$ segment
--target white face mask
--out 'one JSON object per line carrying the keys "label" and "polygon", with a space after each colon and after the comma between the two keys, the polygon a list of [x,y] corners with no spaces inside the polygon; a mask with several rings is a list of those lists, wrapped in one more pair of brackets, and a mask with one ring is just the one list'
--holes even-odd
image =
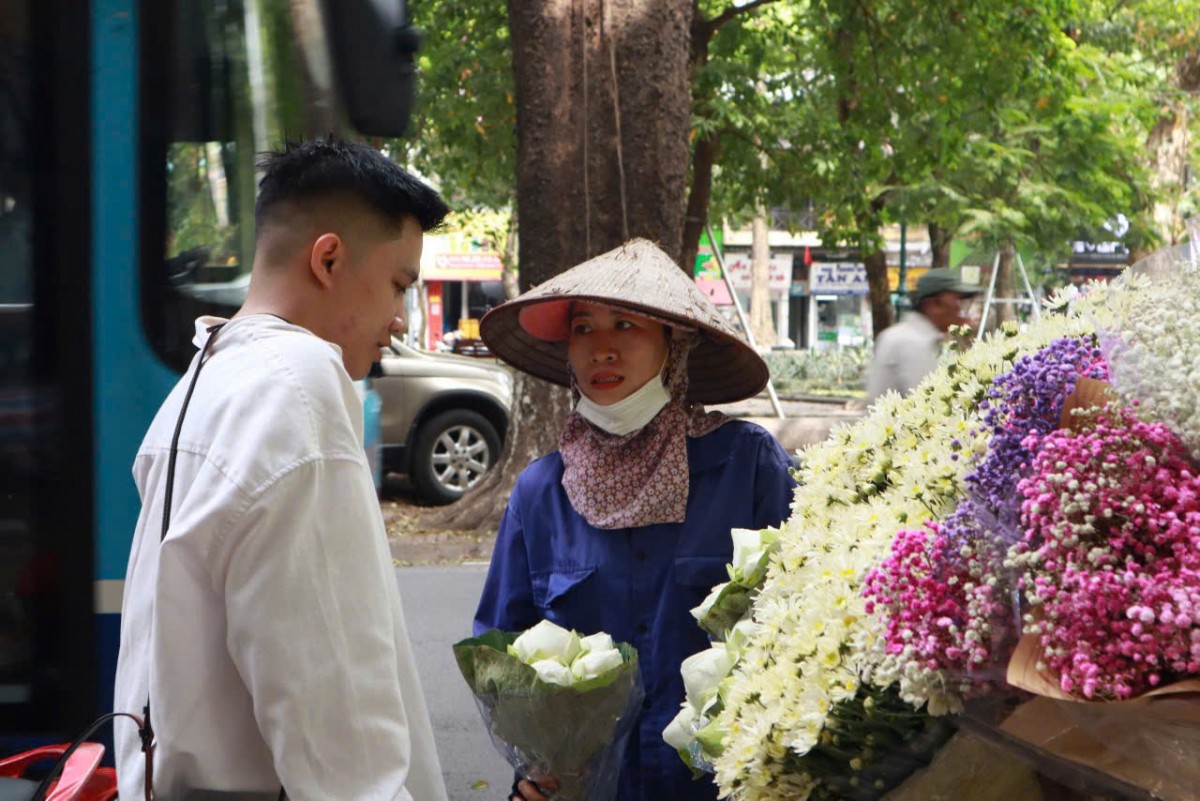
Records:
{"label": "white face mask", "polygon": [[599,405],[581,393],[575,410],[588,421],[599,428],[613,435],[622,436],[638,430],[650,423],[670,400],[670,395],[662,381],[662,376],[661,371],[652,378],[642,387],[624,399],[609,405]]}

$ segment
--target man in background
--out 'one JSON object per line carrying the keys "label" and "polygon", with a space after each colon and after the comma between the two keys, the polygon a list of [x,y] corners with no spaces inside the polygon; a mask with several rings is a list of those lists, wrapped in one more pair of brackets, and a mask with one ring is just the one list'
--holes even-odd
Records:
{"label": "man in background", "polygon": [[913,311],[904,315],[900,321],[886,329],[875,339],[874,354],[868,373],[867,388],[869,404],[891,389],[906,395],[936,368],[947,332],[953,326],[967,324],[963,306],[981,291],[979,287],[963,283],[955,273],[947,269],[932,269],[921,276],[912,295]]}

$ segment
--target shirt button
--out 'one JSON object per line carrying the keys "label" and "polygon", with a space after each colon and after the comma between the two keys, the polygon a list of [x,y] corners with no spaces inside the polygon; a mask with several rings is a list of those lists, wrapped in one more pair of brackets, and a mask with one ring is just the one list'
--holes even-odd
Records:
{"label": "shirt button", "polygon": [[645,634],[648,630],[648,625],[641,623],[636,626],[635,631],[639,634]]}
{"label": "shirt button", "polygon": [[647,553],[643,550],[638,550],[635,554],[636,561],[641,562],[645,562],[647,557]]}

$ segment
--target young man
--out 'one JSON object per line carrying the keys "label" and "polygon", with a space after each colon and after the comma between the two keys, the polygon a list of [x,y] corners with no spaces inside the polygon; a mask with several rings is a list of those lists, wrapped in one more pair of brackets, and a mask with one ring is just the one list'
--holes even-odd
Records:
{"label": "young man", "polygon": [[[274,799],[283,787],[289,799],[407,799],[441,801],[446,797],[372,481],[363,448],[362,407],[351,381],[365,376],[392,334],[404,331],[404,291],[418,279],[423,233],[440,224],[448,209],[437,193],[368,146],[318,139],[267,158],[256,208],[256,251],[247,301],[231,321],[203,317],[195,326],[199,354],[154,419],[136,458],[133,471],[143,503],[127,571],[115,709],[140,714],[148,701],[156,741],[153,778],[158,798],[181,799],[194,790],[256,791]],[[117,764],[122,798],[142,798],[144,759],[135,725],[117,723]],[[174,460],[170,453],[184,398],[203,357],[203,366],[183,416]],[[169,526],[163,531],[164,499],[170,497]]]}
{"label": "young man", "polygon": [[939,360],[945,335],[951,326],[966,324],[962,306],[965,301],[979,293],[979,287],[965,284],[951,271],[946,269],[933,269],[921,276],[911,298],[915,309],[877,336],[867,379],[868,402],[873,402],[890,389],[906,395],[935,369]]}

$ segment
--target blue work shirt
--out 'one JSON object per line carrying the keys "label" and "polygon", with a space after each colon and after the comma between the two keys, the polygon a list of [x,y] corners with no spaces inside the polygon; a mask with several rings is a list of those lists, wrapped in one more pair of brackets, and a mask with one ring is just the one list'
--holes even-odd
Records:
{"label": "blue work shirt", "polygon": [[511,631],[525,630],[545,618],[586,635],[602,631],[637,648],[646,694],[642,714],[628,741],[617,797],[621,801],[708,801],[718,796],[712,778],[695,781],[675,750],[662,740],[662,731],[678,712],[685,693],[680,671],[681,661],[711,644],[688,611],[701,603],[714,586],[729,579],[725,568],[732,558],[731,528],[759,529],[778,524],[787,518],[794,487],[788,457],[776,440],[761,427],[742,421],[731,421],[704,436],[688,439],[689,494],[685,522],[608,530],[593,528],[572,508],[562,484],[563,462],[557,451],[532,463],[519,477],[503,517],[473,629],[477,635],[493,627]]}

